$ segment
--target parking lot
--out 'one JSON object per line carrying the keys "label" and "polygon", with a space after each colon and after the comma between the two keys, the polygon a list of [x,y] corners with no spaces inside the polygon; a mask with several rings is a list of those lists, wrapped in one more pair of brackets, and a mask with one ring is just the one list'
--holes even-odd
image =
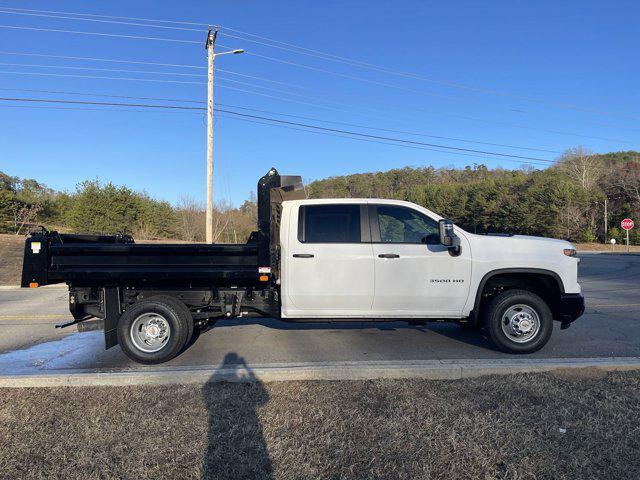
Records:
{"label": "parking lot", "polygon": [[[312,363],[343,361],[379,361],[455,359],[492,359],[510,357],[494,349],[489,340],[477,332],[463,330],[454,324],[433,322],[423,326],[412,326],[404,322],[360,322],[325,324],[295,324],[272,319],[240,319],[220,322],[212,329],[202,334],[188,350],[167,364],[153,367],[143,367],[128,360],[117,346],[105,352],[102,331],[79,332],[75,326],[63,330],[55,329],[53,325],[69,320],[66,288],[44,288],[35,290],[0,290],[0,374],[31,373],[50,371],[102,371],[183,367],[212,367],[220,364],[227,354],[233,353],[245,359],[248,365]],[[543,350],[530,356],[534,358],[640,357],[640,255],[582,254],[579,273],[587,305],[586,313],[567,330],[560,330],[557,322],[551,340]]]}

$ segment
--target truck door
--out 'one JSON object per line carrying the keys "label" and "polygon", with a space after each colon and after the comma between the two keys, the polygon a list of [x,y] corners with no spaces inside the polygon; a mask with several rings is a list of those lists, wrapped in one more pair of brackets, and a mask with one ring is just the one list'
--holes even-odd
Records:
{"label": "truck door", "polygon": [[283,264],[286,296],[283,300],[283,315],[290,317],[298,316],[317,317],[356,317],[370,314],[374,291],[374,264],[368,219],[367,205],[346,202],[345,204],[320,204],[302,205],[292,211],[291,226],[288,243]]}
{"label": "truck door", "polygon": [[441,317],[460,315],[468,295],[471,271],[470,252],[468,241],[461,235],[462,253],[458,256],[452,256],[444,246],[440,245],[439,239],[438,222],[415,209],[397,205],[371,204],[369,208],[375,268],[375,289],[372,315],[381,316],[386,315],[395,317],[410,316]]}

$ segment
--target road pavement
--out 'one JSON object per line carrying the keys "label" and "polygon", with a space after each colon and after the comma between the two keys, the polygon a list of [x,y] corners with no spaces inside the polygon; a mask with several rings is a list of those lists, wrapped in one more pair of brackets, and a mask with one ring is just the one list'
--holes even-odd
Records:
{"label": "road pavement", "polygon": [[[294,324],[272,319],[238,319],[219,322],[214,328],[202,334],[192,346],[177,358],[161,366],[141,366],[129,360],[118,347],[105,351],[102,331],[79,332],[77,328],[55,329],[54,325],[70,319],[67,307],[67,294],[64,288],[43,288],[31,290],[0,290],[0,374],[88,371],[120,371],[195,367],[202,368],[218,366],[229,353],[243,358],[248,365],[376,361],[502,359],[515,357],[497,351],[488,339],[477,332],[464,330],[451,323],[432,323],[422,326],[412,326],[404,322],[358,322],[325,324],[317,323]],[[544,349],[524,358],[571,358],[640,357],[640,255],[582,254],[579,272],[580,280],[587,303],[587,312],[567,330],[560,330],[557,322],[550,341]]]}

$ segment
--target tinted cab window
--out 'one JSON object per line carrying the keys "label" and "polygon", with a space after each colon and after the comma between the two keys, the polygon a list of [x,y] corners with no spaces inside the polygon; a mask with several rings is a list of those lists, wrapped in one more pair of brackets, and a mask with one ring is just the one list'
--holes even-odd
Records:
{"label": "tinted cab window", "polygon": [[405,207],[381,205],[377,207],[377,214],[380,233],[380,241],[383,243],[415,243],[440,244],[438,223],[434,220],[424,215],[417,211]]}
{"label": "tinted cab window", "polygon": [[361,243],[360,205],[354,204],[347,204],[343,205],[312,205],[300,207],[299,217],[300,227],[298,233],[299,241],[307,243]]}

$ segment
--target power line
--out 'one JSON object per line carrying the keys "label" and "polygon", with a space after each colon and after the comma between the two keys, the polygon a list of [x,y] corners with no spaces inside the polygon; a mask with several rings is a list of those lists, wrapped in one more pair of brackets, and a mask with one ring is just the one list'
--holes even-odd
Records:
{"label": "power line", "polygon": [[221,79],[224,81],[246,86],[284,94],[300,98],[310,99],[311,100],[324,102],[340,106],[344,106],[344,102],[329,100],[325,99],[325,98],[302,94],[296,92],[284,91],[276,88],[268,87],[238,80],[226,78]]}
{"label": "power line", "polygon": [[0,51],[0,54],[5,55],[28,56],[36,57],[53,58],[76,60],[80,60],[97,61],[119,63],[161,66],[185,68],[205,69],[208,67],[196,65],[178,64],[151,62],[116,59],[111,59],[92,57],[57,55],[44,54],[24,52]]}
{"label": "power line", "polygon": [[408,144],[435,147],[463,152],[467,152],[504,157],[538,161],[552,163],[556,161],[545,159],[495,152],[491,152],[479,150],[462,148],[409,140],[362,133],[312,125],[259,116],[239,113],[222,109],[217,109],[217,111],[234,115],[261,120],[265,120],[278,123],[316,129],[331,132],[359,136],[367,138],[403,143]]}
{"label": "power line", "polygon": [[172,105],[140,104],[108,102],[81,101],[54,99],[19,98],[15,97],[0,97],[0,101],[18,101],[23,102],[46,103],[74,104],[78,105],[123,106],[132,107],[155,108],[182,110],[206,110],[206,107],[195,107]]}
{"label": "power line", "polygon": [[186,103],[205,104],[205,101],[199,100],[178,99],[161,97],[144,97],[110,94],[104,94],[88,92],[81,92],[62,90],[46,90],[38,89],[12,88],[0,87],[0,90],[9,91],[15,91],[35,93],[49,93],[69,95],[78,95],[109,98],[134,99],[139,100],[165,101],[181,103]]}
{"label": "power line", "polygon": [[[70,78],[97,79],[102,80],[130,81],[158,83],[181,84],[202,85],[202,82],[152,79],[141,78],[119,77],[88,75],[62,74],[38,72],[0,71],[0,75],[5,74],[30,76],[28,75],[39,76],[48,76]],[[254,91],[223,85],[218,85],[218,88],[230,90],[273,99],[310,106],[317,108],[321,108],[348,113],[354,113],[352,111],[315,103],[307,102]]]}
{"label": "power line", "polygon": [[200,44],[203,42],[199,41],[167,38],[165,37],[154,37],[130,35],[104,33],[69,30],[32,27],[7,25],[0,25],[0,28],[16,29],[21,30],[42,31],[60,33],[66,33],[88,35],[111,37],[145,40],[160,41],[195,44]]}
{"label": "power line", "polygon": [[[319,118],[272,111],[236,105],[217,103],[220,106],[255,112],[326,123],[393,133],[455,141],[483,145],[544,152],[545,153],[562,154],[563,152],[532,147],[528,147],[497,143],[488,142],[452,137],[441,136],[415,132],[376,127],[366,125],[343,122]],[[138,100],[165,101],[180,103],[205,104],[207,102],[200,100],[177,99],[162,97],[144,97],[123,95],[105,94],[60,90],[50,90],[15,88],[8,88],[0,87],[0,90],[9,91],[16,91],[34,93],[42,93],[91,96],[96,97]]]}
{"label": "power line", "polygon": [[[134,81],[143,82],[185,84],[201,85],[205,82],[154,79],[90,75],[64,74],[58,73],[36,72],[4,71],[0,71],[0,74],[44,76],[109,80]],[[302,104],[310,106],[325,108],[349,113],[353,111],[343,109],[339,109],[315,103],[303,102],[292,99],[267,94],[223,85],[217,87],[270,98]],[[321,98],[302,95],[294,92],[285,92],[272,88],[231,79],[223,78],[222,81],[235,83],[268,90],[284,93],[289,95],[308,98],[343,105],[343,102],[332,102]],[[88,67],[82,67],[50,66],[56,68],[66,68],[86,70],[92,70],[122,72],[150,73],[169,75],[173,73],[163,72],[140,71],[113,69],[104,69]],[[43,65],[38,65],[44,67],[50,67]],[[178,73],[174,75],[185,75]],[[232,72],[224,70],[228,73]]]}
{"label": "power line", "polygon": [[549,129],[534,127],[527,125],[491,120],[446,112],[430,110],[417,107],[413,107],[413,110],[419,111],[435,115],[452,117],[470,121],[498,125],[546,133],[569,136],[580,138],[600,140],[612,142],[637,145],[638,141],[632,141],[591,135],[587,135],[553,129]]}
{"label": "power line", "polygon": [[[281,59],[253,52],[245,50],[245,54],[259,58],[283,64],[294,66],[313,71],[327,74],[351,80],[353,80],[394,89],[398,90],[426,96],[442,98],[453,98],[452,96],[433,93],[400,86],[384,82],[369,79],[362,77],[346,74],[308,65]],[[232,48],[225,45],[219,44],[225,48]]]}
{"label": "power line", "polygon": [[[339,72],[291,61],[285,60],[278,58],[249,51],[245,51],[245,54],[270,61],[293,66],[304,69],[327,74],[339,77],[385,87],[421,95],[443,98],[456,98],[449,95],[445,95],[437,94],[391,84],[386,82],[382,82]],[[640,119],[639,118],[606,112],[599,112],[594,110],[590,113],[599,113],[603,115],[607,115],[621,117],[636,120]],[[232,48],[228,46],[219,44],[226,48]],[[581,110],[588,111],[586,108]],[[579,109],[577,106],[573,109]],[[559,104],[554,105],[558,106]]]}
{"label": "power line", "polygon": [[[582,138],[624,143],[631,144],[638,144],[633,141],[596,136],[592,136],[557,130],[536,128],[525,125],[506,122],[488,120],[482,118],[472,117],[444,112],[423,109],[416,107],[408,107],[392,105],[387,105],[399,108],[409,108],[413,110],[439,115],[443,115],[475,122],[486,123],[561,135],[573,136]],[[78,60],[100,61],[174,67],[197,68],[203,69],[207,67],[193,65],[163,63],[89,57],[81,57],[57,55],[49,55],[33,53],[0,51],[0,54],[17,55]],[[285,83],[257,76],[252,76],[231,71],[224,69],[216,69],[219,71],[276,84],[283,84]],[[240,89],[233,89],[237,91],[292,102],[293,100]],[[302,89],[309,89],[309,87],[287,83],[286,86]],[[353,107],[375,112],[381,110],[369,108],[353,106]],[[613,127],[620,129],[634,130],[625,127],[613,126]],[[293,102],[308,105],[312,105],[307,102]],[[598,123],[599,125],[610,126],[612,125]],[[315,105],[324,108],[329,108],[321,105]],[[230,86],[225,88],[232,89]],[[334,107],[329,109],[336,110]],[[326,101],[323,97],[322,101]],[[354,113],[350,111],[347,113]]]}
{"label": "power line", "polygon": [[311,90],[310,88],[286,82],[283,82],[274,80],[259,76],[245,74],[224,69],[218,68],[216,66],[215,71],[224,73],[243,77],[280,85],[286,86],[292,88],[296,88],[306,90]]}
{"label": "power line", "polygon": [[96,108],[86,107],[68,107],[44,105],[10,105],[0,104],[0,108],[10,108],[33,109],[69,110],[72,111],[88,111],[111,112],[156,113],[165,113],[188,114],[200,114],[196,112],[180,111],[166,111],[145,109],[141,110],[130,108],[108,108],[100,107]]}
{"label": "power line", "polygon": [[144,82],[161,83],[187,84],[202,85],[203,82],[184,81],[174,80],[146,79],[139,78],[117,77],[87,75],[66,74],[62,74],[38,72],[29,72],[7,71],[0,71],[0,74],[32,75],[39,76],[52,76],[57,77],[80,78],[100,79],[111,80],[136,81]]}
{"label": "power line", "polygon": [[[325,132],[320,132],[307,129],[293,127],[236,117],[223,114],[217,114],[217,116],[250,123],[309,133],[317,135],[321,135],[359,141],[363,142],[387,145],[398,147],[429,151],[451,155],[478,158],[487,160],[491,160],[491,157],[439,150],[425,147],[414,146],[359,138],[346,135],[333,134]],[[46,109],[68,111],[89,111],[112,112],[156,113],[197,114],[197,112],[183,111],[174,111],[140,110],[131,108],[123,109],[111,108],[71,107],[67,107],[43,105],[6,105],[0,104],[0,108]],[[523,164],[548,166],[547,164],[533,161],[520,161],[508,159],[499,159],[508,162],[515,162]]]}
{"label": "power line", "polygon": [[[252,123],[314,134],[360,141],[364,142],[388,145],[405,148],[430,151],[446,154],[486,159],[490,160],[490,157],[452,152],[445,151],[422,147],[405,145],[389,142],[378,141],[358,138],[346,135],[333,134],[305,129],[292,127],[265,122],[240,118],[223,114],[217,114],[217,116]],[[125,109],[109,108],[73,107],[66,107],[43,105],[8,105],[0,104],[0,108],[46,109],[56,110],[81,111],[118,112],[150,113],[161,113],[158,110],[140,110],[129,108]],[[195,114],[198,112],[172,111],[162,113]],[[547,165],[542,163],[526,161],[521,162],[517,161],[519,163],[535,165]],[[500,159],[509,162],[517,162],[514,160]]]}
{"label": "power line", "polygon": [[[413,145],[401,143],[392,143],[401,141],[393,138],[388,141],[368,138],[360,138],[360,134],[356,132],[326,132],[320,127],[300,124],[303,128],[298,128],[291,122],[294,126],[277,124],[278,120],[265,117],[261,120],[242,118],[247,116],[237,112],[216,109],[217,115],[244,121],[294,130],[373,143],[384,144],[399,147],[418,149],[453,155],[489,159],[490,157],[452,151],[447,151],[447,146],[432,148],[419,145]],[[33,99],[29,101],[67,103],[83,105],[80,107],[69,107],[34,105],[0,105],[0,107],[19,108],[36,108],[62,110],[86,110],[90,111],[129,112],[148,113],[152,111],[162,111],[167,108],[163,113],[197,113],[198,110],[203,111],[205,107],[193,107],[189,108],[181,107],[158,105],[117,103],[111,102],[89,102],[55,101],[40,99]],[[523,161],[506,158],[500,159],[508,162],[515,162],[536,165],[549,165],[540,161]],[[125,106],[133,108],[122,109],[100,108],[90,108],[85,105],[114,106]],[[26,99],[0,98],[0,100],[15,101],[27,101]],[[138,110],[134,108],[151,108],[151,110]],[[435,148],[443,148],[444,150]]]}
{"label": "power line", "polygon": [[12,7],[3,7],[0,8],[7,10],[22,11],[42,13],[59,14],[79,16],[89,17],[118,19],[127,20],[131,20],[166,23],[191,25],[202,26],[209,26],[205,23],[182,21],[154,19],[135,17],[130,17],[106,15],[71,12],[67,12],[44,10],[28,9]]}
{"label": "power line", "polygon": [[[413,107],[413,110],[444,116],[448,116],[474,122],[487,123],[540,132],[589,139],[594,139],[626,144],[637,145],[638,142],[627,140],[615,139],[604,137],[584,135],[575,133],[546,129],[537,128],[524,125],[515,124],[453,114],[445,112],[441,112],[422,109]],[[335,111],[364,116],[365,114],[351,110],[347,110],[335,107],[302,101],[250,90],[223,85],[217,85],[220,88],[282,101],[321,108]],[[355,108],[377,112],[382,110],[368,109],[365,107],[354,107]],[[377,114],[375,118],[383,118]]]}
{"label": "power line", "polygon": [[[626,140],[595,136],[591,136],[568,132],[548,129],[537,128],[529,126],[489,120],[442,112],[433,111],[422,109],[416,109],[422,111],[433,114],[449,116],[466,120],[485,123],[489,123],[553,134],[570,136],[589,139],[594,139],[627,144],[637,144],[637,142]],[[139,78],[117,77],[86,75],[63,74],[34,72],[0,71],[0,74],[7,74],[45,76],[72,78],[96,79],[146,82],[157,83],[201,85],[201,82],[180,81],[176,80],[145,79]],[[235,91],[277,100],[336,111],[352,114],[356,112],[335,107],[288,98],[278,96],[225,85],[218,85],[218,88]],[[368,109],[375,112],[379,110]]]}
{"label": "power line", "polygon": [[[284,42],[226,27],[222,27],[221,33],[228,37],[263,45],[269,47],[287,51],[295,47],[297,53],[325,60],[377,71],[379,72],[432,83],[448,87],[481,93],[489,94],[537,103],[563,109],[568,109],[608,116],[613,116],[640,121],[640,118],[616,112],[603,111],[561,102],[555,102],[531,96],[511,93],[493,89],[474,86],[455,82],[447,81],[381,66],[319,51]],[[271,44],[236,35],[225,33],[224,30],[229,30],[283,45],[286,47]]]}
{"label": "power line", "polygon": [[[468,121],[498,125],[546,133],[612,142],[636,145],[638,142],[623,139],[581,134],[558,130],[533,127],[526,125],[491,120],[446,112],[430,110],[418,107],[408,107],[396,105],[386,105],[395,108],[411,109],[415,111],[461,119]],[[108,80],[136,81],[140,82],[186,84],[200,85],[200,82],[120,77],[84,75],[62,74],[35,72],[0,71],[0,74],[4,74],[46,76]],[[290,102],[353,114],[354,110],[350,110],[297,100],[224,85],[218,85],[221,88],[283,101]],[[383,110],[366,107],[351,105],[352,108],[376,112],[380,112]],[[291,92],[284,92],[280,90],[270,89],[270,90],[296,96],[302,95]],[[312,99],[327,102],[325,98],[307,96]],[[247,85],[259,88],[268,89],[268,87],[252,85],[247,83]],[[340,105],[349,105],[342,102],[331,102]],[[239,84],[239,80],[225,79]]]}
{"label": "power line", "polygon": [[205,73],[200,74],[190,73],[166,72],[143,70],[117,69],[94,67],[82,67],[72,66],[54,65],[32,64],[28,64],[4,62],[0,62],[0,65],[7,66],[33,67],[36,68],[52,68],[67,69],[80,70],[101,71],[114,72],[137,73],[160,75],[174,75],[179,76],[202,77],[206,77]]}
{"label": "power line", "polygon": [[[38,68],[52,68],[95,71],[106,72],[131,73],[160,75],[171,76],[178,76],[199,77],[204,78],[207,74],[198,74],[171,72],[164,72],[143,70],[117,69],[93,67],[61,66],[55,65],[27,64],[0,62],[0,65],[9,66],[31,67]],[[344,104],[340,102],[327,100],[322,98],[306,95],[295,92],[284,91],[265,86],[228,78],[222,78],[223,81],[265,90],[278,92],[297,97],[315,100],[340,105]],[[261,78],[248,75],[237,74],[239,75],[256,78]],[[224,70],[222,71],[232,74],[237,73]],[[279,84],[284,82],[274,82]],[[32,72],[23,72],[27,74]],[[270,81],[265,78],[264,81]]]}
{"label": "power line", "polygon": [[[236,38],[273,48],[286,49],[273,43],[296,49],[299,53],[330,61],[337,62],[390,74],[429,82],[449,87],[513,98],[530,102],[535,102],[560,108],[569,109],[609,116],[614,116],[636,120],[639,118],[615,112],[602,111],[567,103],[554,102],[526,95],[515,94],[508,92],[437,79],[413,73],[386,67],[304,47],[291,43],[285,42],[254,34],[229,27],[223,27],[223,30],[227,30],[248,36],[265,40],[270,43],[261,42],[240,36],[222,32],[224,34],[232,38]],[[150,22],[205,26],[205,23],[116,16],[44,10],[26,9],[11,7],[0,7],[6,11],[0,13],[8,13],[33,12],[28,15],[43,14],[55,14],[59,16],[52,18],[63,18],[75,20],[93,20],[86,18],[80,18],[64,17],[59,15],[70,15],[78,17],[86,17],[136,20]],[[153,39],[164,41],[174,41],[192,43],[200,42],[172,39]],[[65,31],[65,33],[76,33],[100,35],[109,35],[92,32],[77,32]],[[153,27],[154,25],[129,23],[136,26]],[[183,28],[155,25],[156,27],[181,29]],[[4,28],[17,28],[30,29],[27,27],[4,26]],[[103,20],[108,23],[127,23]],[[200,31],[195,29],[182,29],[185,30]],[[135,38],[130,35],[125,38]],[[134,37],[139,38],[152,39],[145,37]]]}
{"label": "power line", "polygon": [[[7,55],[28,56],[63,59],[97,61],[158,66],[162,66],[184,68],[205,69],[208,67],[195,65],[177,64],[154,62],[148,62],[128,60],[112,59],[89,57],[68,56],[62,55],[52,55],[32,53],[0,51],[0,55]],[[311,88],[291,83],[274,80],[259,76],[245,74],[216,67],[216,71],[238,76],[255,79],[262,81],[294,88],[309,90]],[[53,68],[57,66],[49,65],[32,65],[22,64],[4,63],[4,65],[15,65]],[[92,68],[91,69],[110,71],[105,69]],[[110,70],[113,71],[129,71],[127,70]],[[157,72],[146,72],[139,73],[159,73]],[[176,73],[176,75],[187,75],[180,73]],[[59,68],[73,68],[60,66]],[[72,67],[78,69],[81,67]]]}
{"label": "power line", "polygon": [[526,147],[513,145],[479,141],[452,137],[440,136],[408,131],[376,127],[358,124],[336,121],[328,120],[315,117],[304,116],[270,111],[241,106],[218,103],[217,105],[238,109],[256,112],[282,116],[326,123],[373,130],[416,136],[469,143],[491,146],[536,151],[547,153],[559,154],[563,154],[564,152],[531,147]]}
{"label": "power line", "polygon": [[[234,91],[276,100],[308,106],[316,108],[321,108],[344,113],[355,113],[352,111],[350,111],[343,108],[334,107],[326,105],[288,98],[261,92],[254,91],[225,85],[218,85],[217,88],[221,88]],[[355,107],[358,108],[363,108],[361,107]]]}
{"label": "power line", "polygon": [[8,11],[4,7],[0,7],[0,14],[7,14],[29,16],[43,17],[61,19],[68,19],[78,21],[86,21],[113,24],[117,24],[133,26],[139,26],[153,28],[159,28],[186,31],[200,32],[203,30],[181,27],[168,26],[160,25],[156,25],[140,23],[128,22],[109,20],[76,17],[56,14],[56,15],[37,13],[31,13],[20,11]]}
{"label": "power line", "polygon": [[[421,91],[376,81],[332,71],[316,67],[280,59],[252,52],[246,51],[245,54],[284,64],[291,65],[310,70],[325,73],[336,76],[353,80],[362,81],[368,83],[424,95],[439,97],[452,98],[449,96],[445,96]],[[444,112],[431,111],[431,113],[456,117],[479,122],[491,123],[520,128],[530,129],[550,133],[561,134],[580,137],[633,144],[638,143],[625,140],[613,139],[602,137],[596,137],[547,129],[541,130],[536,128],[505,122],[496,122],[480,118],[465,117]],[[412,106],[412,109],[426,111],[418,108]],[[227,46],[221,45],[226,48],[232,48]]]}
{"label": "power line", "polygon": [[[555,163],[555,161],[546,159],[496,152],[485,151],[409,140],[368,134],[301,123],[237,112],[230,110],[216,108],[216,111],[241,117],[312,129],[334,133],[344,134],[379,140],[396,142],[406,144],[432,147],[462,152],[475,153],[487,155],[526,160],[532,160],[542,162]],[[163,108],[179,110],[206,110],[206,107],[193,107],[170,105],[139,104],[108,102],[70,101],[71,100],[0,97],[0,101],[15,101],[41,103],[56,103],[86,105],[119,106],[141,107],[148,108]]]}
{"label": "power line", "polygon": [[[451,155],[478,158],[489,160],[496,160],[490,157],[458,152],[454,152],[425,147],[395,143],[384,141],[361,138],[340,134],[317,131],[307,129],[275,124],[264,121],[253,120],[249,119],[236,117],[218,113],[218,115],[227,118],[240,121],[286,129],[320,135],[342,138],[364,142],[421,150],[434,152]],[[532,161],[522,161],[510,159],[500,158],[501,161],[520,163],[520,164],[537,165],[548,167],[548,163]]]}

